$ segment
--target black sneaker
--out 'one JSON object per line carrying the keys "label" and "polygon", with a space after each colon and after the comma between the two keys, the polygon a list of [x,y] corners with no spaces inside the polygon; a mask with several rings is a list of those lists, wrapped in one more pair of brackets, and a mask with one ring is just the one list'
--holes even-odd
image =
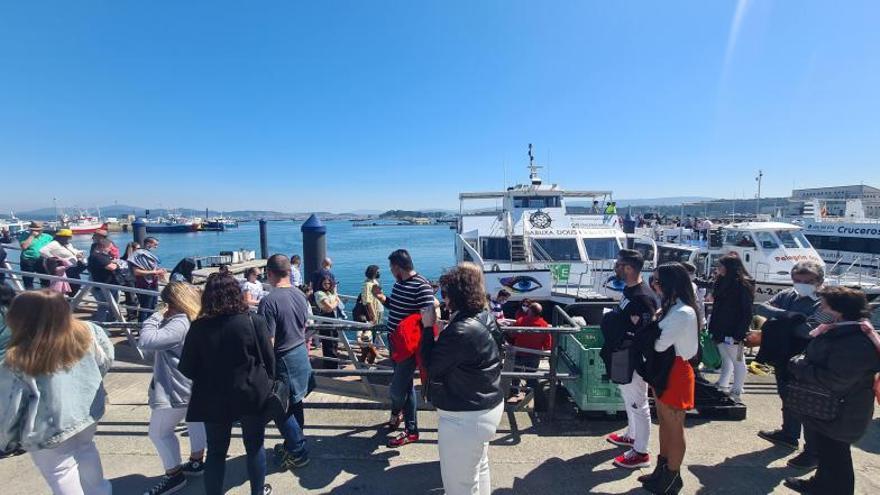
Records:
{"label": "black sneaker", "polygon": [[807,471],[811,471],[816,469],[818,465],[818,460],[816,455],[810,452],[802,451],[801,453],[787,461],[787,466],[793,468]]}
{"label": "black sneaker", "polygon": [[271,495],[272,493],[272,488],[270,484],[264,484],[263,489],[263,495]]}
{"label": "black sneaker", "polygon": [[204,471],[204,462],[201,460],[197,460],[189,459],[182,467],[182,471],[185,475],[190,476],[201,476]]}
{"label": "black sneaker", "polygon": [[777,445],[785,447],[794,450],[798,449],[798,440],[793,440],[784,434],[782,430],[774,430],[772,431],[759,431],[758,435],[759,437]]}
{"label": "black sneaker", "polygon": [[809,494],[813,492],[814,486],[814,478],[805,479],[801,478],[793,478],[791,477],[784,480],[783,485],[792,490],[799,493]]}
{"label": "black sneaker", "polygon": [[166,475],[162,477],[161,481],[155,486],[148,491],[143,493],[145,495],[162,495],[174,493],[180,490],[186,486],[187,482],[186,478],[182,472],[176,474],[171,476]]}
{"label": "black sneaker", "polygon": [[301,468],[309,464],[310,460],[307,454],[304,453],[298,456],[285,452],[280,462],[280,467],[283,469],[288,470],[297,468]]}

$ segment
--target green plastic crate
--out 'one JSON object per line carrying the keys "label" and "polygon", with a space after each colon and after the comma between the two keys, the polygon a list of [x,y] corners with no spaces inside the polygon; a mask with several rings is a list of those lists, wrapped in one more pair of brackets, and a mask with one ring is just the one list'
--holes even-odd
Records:
{"label": "green plastic crate", "polygon": [[564,380],[564,385],[572,398],[582,411],[598,411],[612,414],[624,410],[624,404],[620,394],[619,387],[605,378],[605,366],[599,354],[601,349],[602,337],[598,327],[585,327],[583,331],[576,334],[564,334],[560,341],[561,353],[558,366],[561,373],[579,372],[580,376],[575,380]]}

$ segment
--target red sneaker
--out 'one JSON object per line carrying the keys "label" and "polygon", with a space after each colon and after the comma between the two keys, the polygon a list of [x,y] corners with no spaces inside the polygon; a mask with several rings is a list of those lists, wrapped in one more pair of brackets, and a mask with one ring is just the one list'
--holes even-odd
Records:
{"label": "red sneaker", "polygon": [[630,469],[634,469],[646,467],[651,467],[650,458],[649,454],[640,454],[632,450],[630,450],[614,459],[613,464],[618,467]]}
{"label": "red sneaker", "polygon": [[419,439],[419,433],[412,433],[404,432],[396,437],[389,440],[387,444],[389,448],[394,448],[403,446],[407,444],[417,442]]}
{"label": "red sneaker", "polygon": [[634,444],[634,439],[623,435],[620,435],[616,433],[612,433],[605,438],[608,442],[618,446],[627,447],[631,448]]}

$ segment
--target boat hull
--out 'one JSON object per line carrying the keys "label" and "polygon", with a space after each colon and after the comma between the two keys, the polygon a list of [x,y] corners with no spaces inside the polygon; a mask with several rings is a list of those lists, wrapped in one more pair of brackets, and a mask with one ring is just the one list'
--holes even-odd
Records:
{"label": "boat hull", "polygon": [[179,225],[146,225],[146,233],[187,233],[197,231],[196,226],[192,225],[181,224]]}

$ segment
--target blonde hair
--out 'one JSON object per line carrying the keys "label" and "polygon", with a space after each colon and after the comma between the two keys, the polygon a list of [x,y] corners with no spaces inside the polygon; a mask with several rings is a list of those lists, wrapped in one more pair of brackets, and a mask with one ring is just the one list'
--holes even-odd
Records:
{"label": "blonde hair", "polygon": [[22,293],[14,298],[6,315],[6,322],[11,330],[11,337],[5,359],[5,364],[11,368],[31,376],[50,374],[70,367],[85,356],[93,342],[93,336],[87,324],[73,318],[69,304],[60,293],[44,289]]}
{"label": "blonde hair", "polygon": [[198,316],[201,310],[201,294],[199,290],[186,282],[174,281],[165,286],[160,295],[163,302],[186,315],[190,321],[194,321]]}

